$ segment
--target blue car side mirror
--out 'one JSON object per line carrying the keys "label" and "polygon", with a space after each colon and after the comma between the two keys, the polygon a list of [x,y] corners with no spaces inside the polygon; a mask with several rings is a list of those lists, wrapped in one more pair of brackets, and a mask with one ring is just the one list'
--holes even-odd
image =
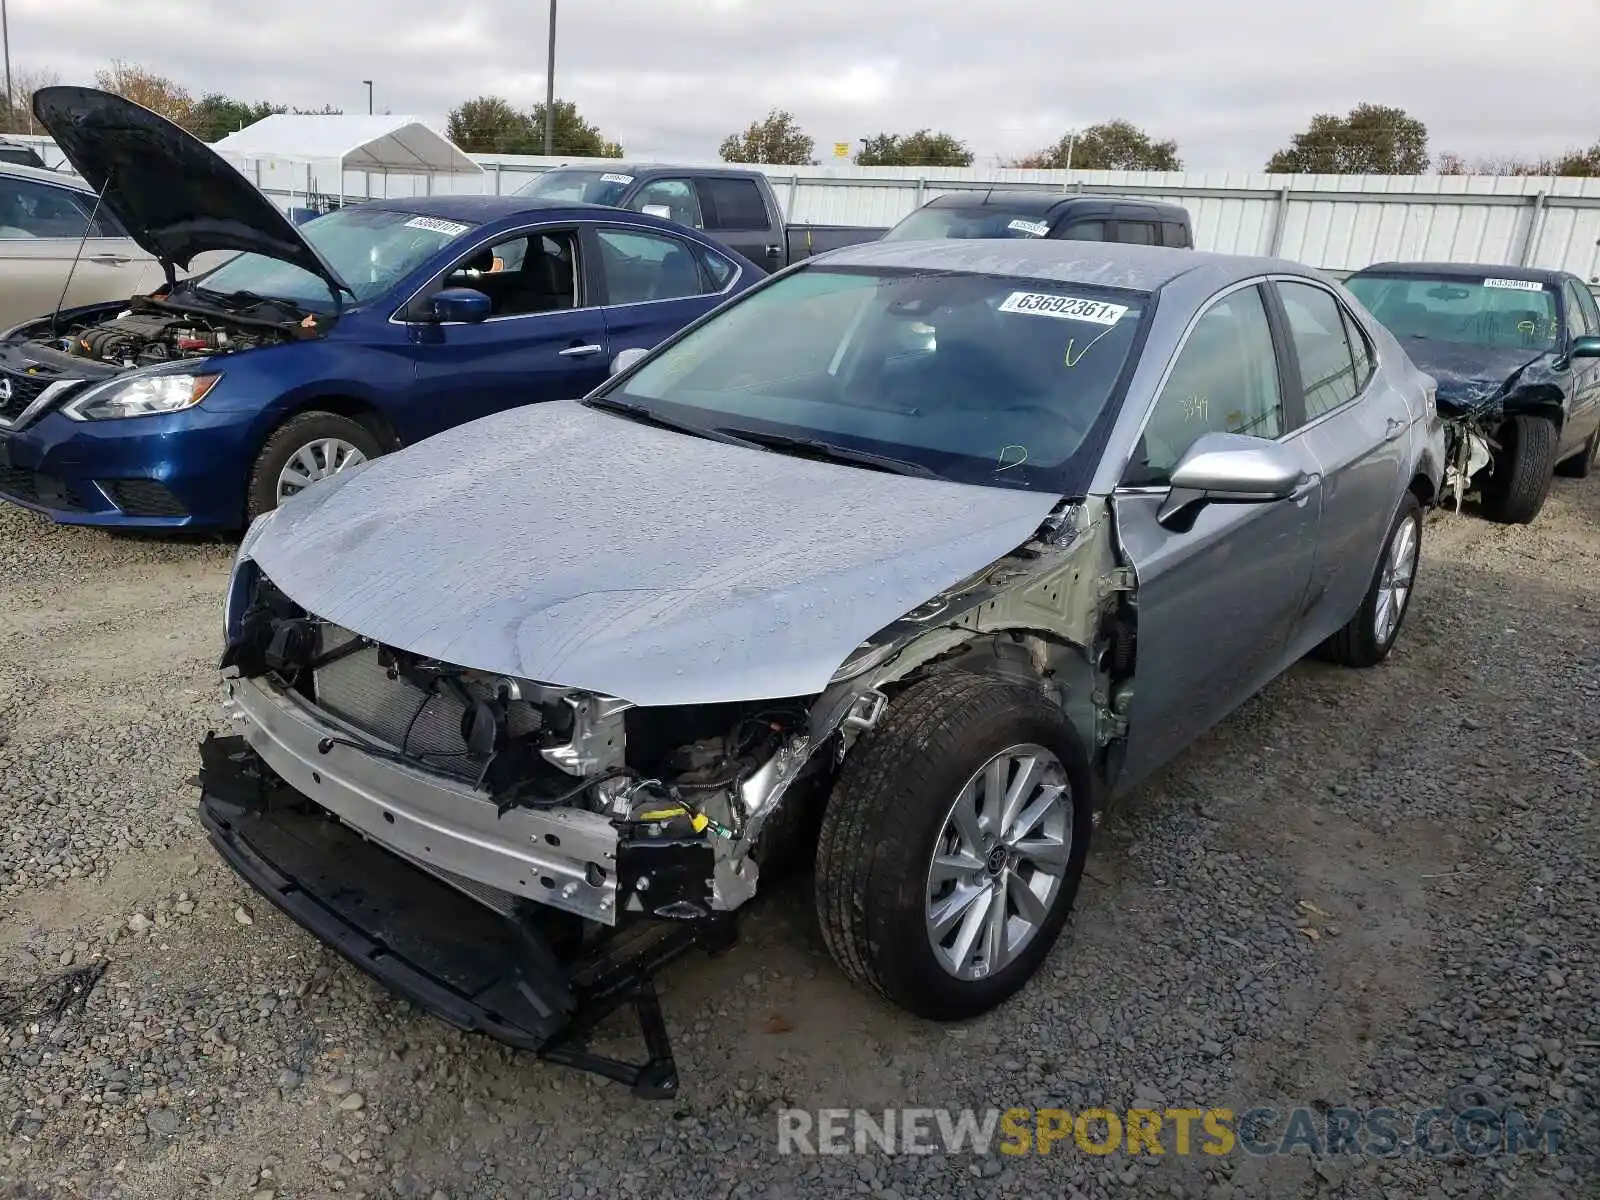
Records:
{"label": "blue car side mirror", "polygon": [[463,323],[480,323],[490,316],[493,302],[486,294],[471,288],[446,288],[429,298],[429,309],[434,319],[440,322]]}

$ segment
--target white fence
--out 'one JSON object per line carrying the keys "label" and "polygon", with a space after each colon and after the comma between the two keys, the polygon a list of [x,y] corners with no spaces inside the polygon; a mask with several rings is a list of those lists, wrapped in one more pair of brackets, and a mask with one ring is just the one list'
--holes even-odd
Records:
{"label": "white fence", "polygon": [[[1341,273],[1386,260],[1432,260],[1518,264],[1567,270],[1593,283],[1600,283],[1600,179],[1457,176],[1356,176],[995,170],[971,168],[760,167],[772,180],[791,223],[889,226],[933,196],[953,191],[1046,186],[1069,192],[1117,194],[1174,201],[1189,208],[1198,248],[1228,253],[1276,255]],[[617,165],[614,161],[477,154],[483,176],[428,177],[350,173],[342,180],[321,180],[307,164],[282,161],[237,163],[266,192],[287,206],[304,200],[307,192],[341,194],[352,199],[437,192],[510,193],[540,173],[558,165]],[[59,153],[46,139],[20,139],[42,144],[46,160],[59,160]]]}

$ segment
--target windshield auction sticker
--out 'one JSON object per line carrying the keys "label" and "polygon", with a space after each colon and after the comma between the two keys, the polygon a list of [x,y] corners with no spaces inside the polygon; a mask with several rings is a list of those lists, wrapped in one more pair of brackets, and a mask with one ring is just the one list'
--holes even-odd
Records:
{"label": "windshield auction sticker", "polygon": [[405,222],[406,227],[426,230],[434,232],[450,237],[456,237],[468,231],[471,226],[438,218],[419,216]]}
{"label": "windshield auction sticker", "polygon": [[1544,291],[1543,285],[1536,281],[1493,278],[1485,278],[1484,287],[1535,292]]}
{"label": "windshield auction sticker", "polygon": [[608,173],[601,176],[601,181],[607,183],[619,184],[625,186],[633,183],[634,177],[629,175],[616,173]]}
{"label": "windshield auction sticker", "polygon": [[1000,312],[1021,313],[1088,322],[1108,326],[1115,325],[1128,311],[1127,306],[1092,300],[1032,292],[1013,292],[999,307]]}
{"label": "windshield auction sticker", "polygon": [[1036,237],[1046,237],[1049,232],[1049,226],[1043,223],[1033,222],[1020,219],[1016,219],[1009,222],[1006,229],[1023,233]]}

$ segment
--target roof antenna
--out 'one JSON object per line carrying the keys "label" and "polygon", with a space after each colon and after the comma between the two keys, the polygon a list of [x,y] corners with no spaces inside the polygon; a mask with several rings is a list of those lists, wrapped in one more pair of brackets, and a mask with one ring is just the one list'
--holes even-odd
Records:
{"label": "roof antenna", "polygon": [[52,317],[51,326],[52,337],[59,334],[59,318],[74,274],[81,258],[82,251],[94,227],[104,196],[112,181],[114,172],[108,171],[106,178],[100,190],[85,226]]}

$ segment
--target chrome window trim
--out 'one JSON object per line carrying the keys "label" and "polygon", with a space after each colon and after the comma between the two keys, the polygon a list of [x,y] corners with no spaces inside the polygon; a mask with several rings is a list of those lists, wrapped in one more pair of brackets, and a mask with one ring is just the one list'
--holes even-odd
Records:
{"label": "chrome window trim", "polygon": [[[660,304],[680,300],[726,297],[743,277],[744,269],[713,244],[707,248],[727,259],[734,270],[727,283],[720,291],[703,293],[689,297],[676,297],[671,300],[651,300],[612,305],[587,304],[581,307],[491,317],[482,322],[422,322],[405,320],[400,316],[428,287],[427,282],[417,289],[392,311],[388,324],[408,327],[424,325],[441,328],[547,317],[568,313],[630,308],[643,304]],[[692,246],[696,243],[671,232],[621,221],[588,222],[590,228],[607,227],[677,238]],[[486,239],[470,248],[467,254],[538,231],[532,228]],[[569,228],[580,234],[585,225],[575,225]],[[569,227],[558,224],[547,228],[564,229]],[[577,253],[583,254],[581,244]]]}

